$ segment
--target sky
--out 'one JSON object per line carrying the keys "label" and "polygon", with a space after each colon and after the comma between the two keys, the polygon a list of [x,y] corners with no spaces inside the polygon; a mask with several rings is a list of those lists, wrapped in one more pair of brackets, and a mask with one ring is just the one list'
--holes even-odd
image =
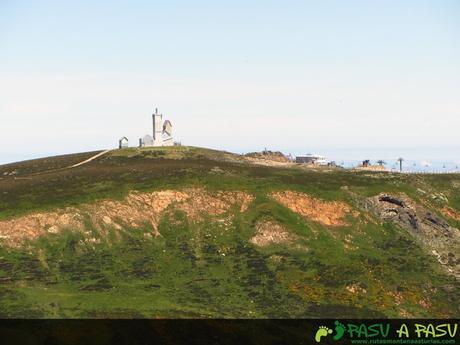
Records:
{"label": "sky", "polygon": [[120,136],[128,136],[131,145],[136,145],[138,138],[151,131],[151,115],[156,107],[172,122],[175,139],[187,145],[208,147],[236,152],[260,151],[265,148],[296,154],[311,152],[324,153],[336,159],[396,158],[402,154],[414,159],[444,159],[460,162],[460,1],[390,1],[293,1],[254,1],[248,0],[198,1],[103,1],[26,1],[0,0],[0,159],[0,164],[29,158],[117,147]]}

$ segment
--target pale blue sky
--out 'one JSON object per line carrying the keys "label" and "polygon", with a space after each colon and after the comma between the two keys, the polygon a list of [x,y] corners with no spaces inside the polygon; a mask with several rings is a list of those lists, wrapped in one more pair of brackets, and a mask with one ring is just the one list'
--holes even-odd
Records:
{"label": "pale blue sky", "polygon": [[31,157],[114,147],[119,137],[126,134],[134,146],[139,137],[150,131],[150,115],[157,106],[173,123],[176,138],[186,144],[244,152],[266,148],[295,153],[325,151],[337,156],[346,149],[392,155],[399,150],[419,148],[418,153],[423,159],[423,148],[430,148],[430,158],[448,151],[451,159],[460,161],[460,1],[123,1],[22,1],[0,0],[0,127],[3,143],[0,147],[0,163]]}

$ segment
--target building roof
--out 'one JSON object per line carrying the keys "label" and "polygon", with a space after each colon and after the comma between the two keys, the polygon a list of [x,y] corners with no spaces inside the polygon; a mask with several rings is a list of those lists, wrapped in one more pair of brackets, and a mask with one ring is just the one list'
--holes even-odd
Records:
{"label": "building roof", "polygon": [[171,135],[172,131],[172,125],[170,121],[168,120],[166,120],[163,125],[163,130],[166,134]]}

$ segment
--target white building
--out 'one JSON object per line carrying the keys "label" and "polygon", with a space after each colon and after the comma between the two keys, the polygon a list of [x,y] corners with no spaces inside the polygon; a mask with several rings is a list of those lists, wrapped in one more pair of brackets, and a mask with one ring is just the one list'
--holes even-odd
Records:
{"label": "white building", "polygon": [[152,115],[153,127],[153,136],[147,135],[140,139],[139,145],[142,147],[147,146],[173,146],[174,144],[172,136],[172,123],[168,120],[163,121],[163,115],[158,113],[158,109],[155,109],[155,113]]}
{"label": "white building", "polygon": [[296,162],[299,163],[303,163],[319,165],[327,165],[328,163],[324,156],[320,156],[322,155],[308,153],[307,155],[303,156],[297,156],[296,158]]}
{"label": "white building", "polygon": [[128,139],[125,137],[121,137],[119,140],[119,149],[126,148],[129,146],[128,143]]}
{"label": "white building", "polygon": [[154,142],[154,140],[152,136],[150,135],[145,135],[144,137],[140,139],[141,141],[141,146],[153,146]]}

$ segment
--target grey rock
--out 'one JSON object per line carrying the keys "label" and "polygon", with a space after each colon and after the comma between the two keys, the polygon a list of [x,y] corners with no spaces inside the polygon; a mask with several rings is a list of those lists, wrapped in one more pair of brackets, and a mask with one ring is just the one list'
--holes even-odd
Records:
{"label": "grey rock", "polygon": [[367,208],[370,209],[382,219],[396,224],[402,228],[407,230],[430,254],[436,257],[438,261],[449,274],[453,275],[460,280],[460,230],[451,226],[444,220],[428,209],[416,203],[404,194],[396,195],[385,194],[383,193],[367,199]]}

